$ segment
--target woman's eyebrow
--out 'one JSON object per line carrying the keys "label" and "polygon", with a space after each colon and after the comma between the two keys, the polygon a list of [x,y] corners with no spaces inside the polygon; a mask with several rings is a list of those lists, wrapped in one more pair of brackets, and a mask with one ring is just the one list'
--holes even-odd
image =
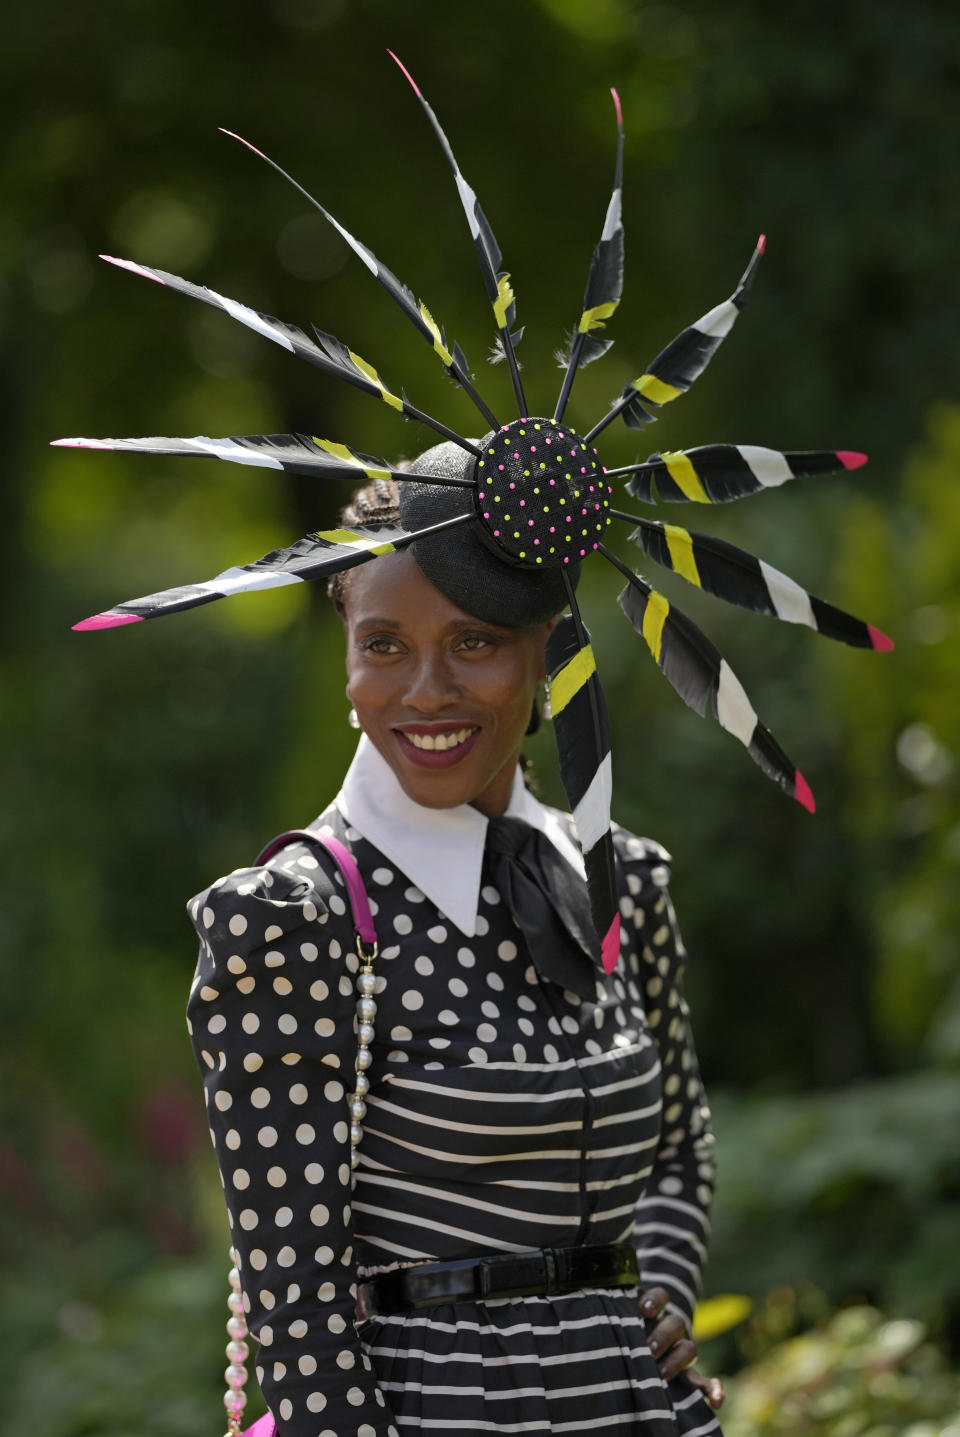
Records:
{"label": "woman's eyebrow", "polygon": [[394,618],[377,616],[372,616],[358,621],[356,625],[356,629],[383,628],[398,631],[402,626],[401,622]]}

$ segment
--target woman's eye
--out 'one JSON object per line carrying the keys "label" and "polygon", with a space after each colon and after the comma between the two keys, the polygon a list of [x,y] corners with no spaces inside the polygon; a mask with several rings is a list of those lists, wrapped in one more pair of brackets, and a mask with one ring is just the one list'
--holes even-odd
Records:
{"label": "woman's eye", "polygon": [[478,634],[471,634],[463,635],[460,641],[461,647],[465,648],[469,651],[479,651],[491,645],[491,638],[487,635],[476,633]]}
{"label": "woman's eye", "polygon": [[395,640],[382,636],[373,636],[363,642],[362,647],[363,652],[384,655],[388,655],[398,652],[398,646]]}

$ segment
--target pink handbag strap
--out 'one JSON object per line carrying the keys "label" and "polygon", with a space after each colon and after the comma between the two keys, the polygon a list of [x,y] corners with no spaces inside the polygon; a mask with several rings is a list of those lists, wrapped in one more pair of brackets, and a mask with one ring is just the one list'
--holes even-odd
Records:
{"label": "pink handbag strap", "polygon": [[356,863],[349,851],[338,839],[306,829],[295,829],[280,835],[271,841],[262,851],[256,860],[256,866],[265,863],[281,849],[295,839],[301,839],[322,846],[335,861],[344,879],[351,908],[354,928],[365,946],[369,947],[376,944],[377,936],[369,901],[364,882]]}

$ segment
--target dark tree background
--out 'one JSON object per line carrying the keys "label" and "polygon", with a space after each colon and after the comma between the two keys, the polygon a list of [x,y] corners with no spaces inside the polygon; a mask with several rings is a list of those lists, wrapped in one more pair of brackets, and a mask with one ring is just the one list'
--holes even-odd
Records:
{"label": "dark tree background", "polygon": [[[463,345],[496,407],[510,404],[506,373],[486,367],[490,316],[450,176],[417,103],[384,51],[396,48],[423,85],[494,225],[518,294],[530,407],[548,412],[560,378],[552,353],[575,318],[609,191],[615,133],[607,87],[617,85],[625,107],[627,282],[609,356],[579,376],[569,416],[586,424],[680,327],[730,293],[762,229],[769,240],[749,309],[705,378],[640,441],[619,425],[604,437],[606,463],[711,441],[869,450],[870,468],[691,517],[895,635],[894,655],[863,654],[662,584],[713,636],[819,797],[815,819],[781,797],[731,738],[683,709],[616,608],[614,575],[592,564],[582,591],[613,713],[617,818],[671,848],[701,1059],[717,1098],[722,1174],[710,1288],[750,1294],[808,1279],[838,1303],[858,1294],[943,1326],[960,1314],[957,1117],[960,1112],[960,829],[956,761],[960,724],[960,287],[955,256],[960,227],[960,13],[934,0],[816,0],[792,11],[751,0],[709,6],[624,0],[488,0],[474,8],[411,0],[273,0],[253,7],[172,0],[16,1],[0,55],[6,121],[0,214],[0,420],[6,464],[0,547],[0,837],[4,872],[0,1236],[6,1255],[0,1324],[12,1413],[38,1434],[188,1432],[215,1421],[224,1222],[181,1017],[194,954],[183,902],[215,874],[248,862],[271,833],[309,821],[334,792],[350,754],[339,627],[322,594],[300,586],[210,607],[143,629],[72,635],[71,622],[125,598],[209,575],[334,521],[346,490],[218,464],[47,449],[57,435],[313,432],[389,456],[414,455],[432,437],[215,313],[98,262],[101,251],[170,269],[268,312],[339,334],[426,409],[470,430],[475,414],[345,245],[273,172],[216,129],[234,128],[282,162],[408,282]],[[546,797],[559,799],[549,733],[530,746]]]}

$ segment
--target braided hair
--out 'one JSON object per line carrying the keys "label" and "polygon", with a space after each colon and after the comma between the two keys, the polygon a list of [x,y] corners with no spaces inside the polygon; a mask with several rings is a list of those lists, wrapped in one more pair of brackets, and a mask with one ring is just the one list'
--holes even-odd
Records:
{"label": "braided hair", "polygon": [[[353,529],[359,527],[369,528],[396,527],[400,525],[398,485],[391,479],[376,478],[367,485],[356,491],[341,513],[340,520],[342,528]],[[343,617],[345,592],[353,569],[336,572],[328,581],[327,592],[339,614]],[[402,461],[394,467],[406,470],[409,461]]]}

